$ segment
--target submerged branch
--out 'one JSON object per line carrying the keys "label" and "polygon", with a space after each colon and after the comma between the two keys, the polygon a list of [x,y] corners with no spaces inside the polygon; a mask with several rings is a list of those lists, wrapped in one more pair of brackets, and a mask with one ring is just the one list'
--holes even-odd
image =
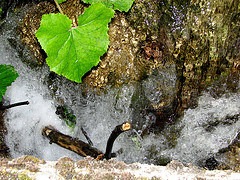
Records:
{"label": "submerged branch", "polygon": [[10,108],[24,105],[28,105],[29,103],[29,101],[23,101],[25,102],[20,102],[8,105],[0,105],[0,110],[5,110]]}

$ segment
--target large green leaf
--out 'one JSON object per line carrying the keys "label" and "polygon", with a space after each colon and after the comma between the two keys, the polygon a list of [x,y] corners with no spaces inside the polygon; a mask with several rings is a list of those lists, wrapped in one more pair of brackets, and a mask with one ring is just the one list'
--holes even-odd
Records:
{"label": "large green leaf", "polygon": [[0,67],[0,102],[2,101],[2,97],[5,93],[7,89],[8,85],[9,87],[14,80],[15,82],[15,80],[18,76],[18,74],[15,70],[13,66],[9,65],[5,65],[1,64]]}
{"label": "large green leaf", "polygon": [[36,35],[43,49],[44,49],[48,56],[46,60],[50,68],[50,70],[55,72],[60,75],[62,75],[75,82],[80,82],[83,75],[99,63],[101,57],[107,50],[109,42],[108,31],[108,24],[114,15],[114,11],[100,3],[96,3],[85,10],[84,14],[78,17],[78,27],[72,27],[72,22],[67,16],[60,14],[51,14],[43,15],[40,27],[37,32]]}
{"label": "large green leaf", "polygon": [[98,2],[105,4],[106,6],[115,10],[123,11],[128,12],[132,5],[134,1],[135,0],[83,0],[83,2],[92,4],[96,3],[100,3]]}

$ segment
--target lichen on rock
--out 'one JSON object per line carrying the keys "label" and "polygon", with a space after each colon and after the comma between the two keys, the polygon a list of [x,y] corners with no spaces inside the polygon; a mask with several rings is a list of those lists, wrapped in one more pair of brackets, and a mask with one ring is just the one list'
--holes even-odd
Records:
{"label": "lichen on rock", "polygon": [[[71,159],[65,157],[53,162],[47,162],[43,164],[34,164],[38,167],[38,171],[29,171],[26,167],[21,164],[17,165],[17,164],[13,167],[8,164],[12,164],[12,160],[5,160],[1,159],[0,175],[1,179],[5,180],[12,179],[47,179],[51,180],[62,179],[94,179],[98,180],[103,179],[124,179],[128,180],[137,179],[135,180],[144,179],[167,179],[171,178],[198,179],[211,179],[215,180],[219,179],[227,179],[229,180],[238,178],[240,174],[232,171],[221,171],[217,170],[211,171],[196,167],[190,164],[188,165],[184,165],[177,161],[173,161],[166,166],[158,166],[143,164],[136,163],[132,164],[126,164],[123,162],[119,162],[115,160],[103,161],[98,161],[88,157],[84,159],[79,161],[75,161]],[[28,159],[26,162],[23,160],[31,158],[26,156],[20,161],[24,164],[29,163]]]}

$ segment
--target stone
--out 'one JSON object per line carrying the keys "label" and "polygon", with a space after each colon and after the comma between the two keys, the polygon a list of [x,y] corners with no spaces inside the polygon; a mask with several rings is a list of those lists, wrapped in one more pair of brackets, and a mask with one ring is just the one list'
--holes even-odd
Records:
{"label": "stone", "polygon": [[[190,165],[192,164],[184,165],[177,161],[172,161],[166,166],[161,166],[151,165],[136,163],[130,164],[126,164],[120,161],[116,161],[115,159],[99,161],[93,159],[89,157],[82,159],[84,160],[75,161],[67,157],[63,157],[57,161],[44,161],[31,156],[25,156],[12,160],[8,159],[1,159],[0,162],[1,165],[0,170],[0,178],[4,180],[11,179],[34,179],[38,180],[43,179],[55,180],[68,179],[93,179],[97,180],[104,179],[124,179],[129,180],[136,179],[157,179],[161,180],[168,179],[210,179],[215,180],[219,179],[228,180],[234,180],[239,178],[240,173],[228,170],[225,171],[221,170],[215,170],[211,171],[201,168]],[[31,165],[38,168],[34,171],[33,171],[27,167]]]}

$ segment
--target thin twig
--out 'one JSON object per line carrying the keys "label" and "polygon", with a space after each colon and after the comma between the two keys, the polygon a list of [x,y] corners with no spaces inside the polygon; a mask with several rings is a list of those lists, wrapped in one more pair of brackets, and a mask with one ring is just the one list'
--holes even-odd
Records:
{"label": "thin twig", "polygon": [[91,140],[87,134],[87,133],[83,128],[82,126],[81,129],[81,130],[83,134],[87,140],[89,145],[92,146],[93,146],[93,144]]}
{"label": "thin twig", "polygon": [[29,104],[29,101],[23,101],[25,102],[21,102],[8,105],[2,106],[4,105],[0,106],[0,110],[4,110],[14,107],[18,106],[27,105]]}
{"label": "thin twig", "polygon": [[64,14],[60,6],[56,0],[54,0],[55,3],[58,9],[61,14]]}

